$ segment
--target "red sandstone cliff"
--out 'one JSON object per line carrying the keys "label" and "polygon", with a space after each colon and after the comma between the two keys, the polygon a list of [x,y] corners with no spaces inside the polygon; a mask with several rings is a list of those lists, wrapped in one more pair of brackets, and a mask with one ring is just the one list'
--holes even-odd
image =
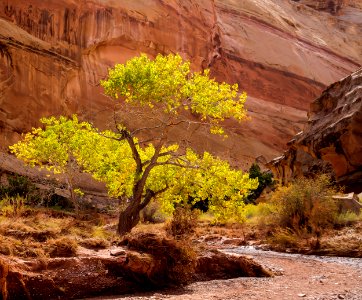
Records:
{"label": "red sandstone cliff", "polygon": [[[281,150],[288,139],[302,128],[309,104],[325,86],[354,71],[362,64],[362,9],[358,2],[336,0],[332,10],[321,1],[255,0],[234,1],[230,0],[169,0],[132,1],[52,0],[44,1],[0,0],[0,139],[3,146],[14,142],[21,133],[36,125],[40,117],[49,115],[79,113],[101,125],[107,119],[110,100],[103,96],[98,81],[106,75],[107,68],[117,62],[123,62],[141,52],[154,56],[158,53],[178,52],[186,59],[190,59],[195,70],[209,67],[216,78],[230,83],[237,82],[250,95],[247,106],[252,120],[234,130],[229,139],[223,141],[215,137],[205,137],[206,133],[200,133],[193,138],[196,148],[206,148],[237,162],[251,160],[260,155],[271,159]],[[309,5],[320,1],[320,5]]]}
{"label": "red sandstone cliff", "polygon": [[307,176],[314,175],[319,172],[333,174],[339,183],[346,185],[348,190],[358,192],[362,192],[362,83],[362,68],[351,75],[335,83],[326,89],[319,98],[310,105],[309,119],[303,131],[298,134],[289,144],[290,148],[281,156],[273,160],[270,165],[275,175],[285,183],[291,179],[302,175]]}

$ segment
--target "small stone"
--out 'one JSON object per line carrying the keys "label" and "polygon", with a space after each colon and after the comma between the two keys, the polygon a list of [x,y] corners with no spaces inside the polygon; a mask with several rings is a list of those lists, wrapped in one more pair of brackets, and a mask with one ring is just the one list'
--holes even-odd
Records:
{"label": "small stone", "polygon": [[306,294],[300,293],[299,292],[298,297],[306,297]]}
{"label": "small stone", "polygon": [[117,250],[112,252],[111,250],[110,255],[113,256],[119,256],[126,255],[126,251],[124,250]]}
{"label": "small stone", "polygon": [[345,299],[345,296],[340,294],[338,295],[338,299]]}

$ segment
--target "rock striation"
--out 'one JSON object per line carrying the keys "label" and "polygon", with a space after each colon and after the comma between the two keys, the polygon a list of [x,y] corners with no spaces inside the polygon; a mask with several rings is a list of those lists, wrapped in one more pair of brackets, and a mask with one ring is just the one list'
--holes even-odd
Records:
{"label": "rock striation", "polygon": [[106,126],[113,103],[103,95],[98,81],[106,76],[108,67],[144,52],[152,57],[159,53],[179,52],[185,59],[191,60],[194,71],[210,68],[213,76],[222,81],[237,82],[250,96],[247,106],[252,120],[234,129],[227,142],[209,136],[204,132],[196,134],[192,141],[194,147],[211,151],[228,158],[237,165],[261,155],[270,159],[282,150],[287,140],[302,128],[309,104],[326,86],[357,69],[362,63],[362,10],[357,1],[332,1],[338,14],[324,13],[309,7],[311,2],[320,2],[316,8],[325,10],[324,1],[252,0],[239,1],[227,0],[114,1],[74,0],[45,1],[35,0],[2,0],[0,4],[0,143],[4,147],[16,141],[22,133],[37,125],[39,118],[46,116],[77,113],[100,126]]}
{"label": "rock striation", "polygon": [[301,3],[310,7],[314,9],[322,11],[326,11],[333,14],[338,14],[342,8],[343,9],[346,5],[347,7],[348,0],[298,0],[293,0],[293,1]]}
{"label": "rock striation", "polygon": [[301,175],[310,176],[319,172],[332,174],[339,183],[346,186],[349,191],[362,192],[362,78],[362,69],[360,69],[349,76],[333,84],[326,89],[319,98],[314,101],[310,107],[309,118],[304,130],[294,137],[289,143],[289,149],[281,156],[268,163],[276,176],[284,182]]}

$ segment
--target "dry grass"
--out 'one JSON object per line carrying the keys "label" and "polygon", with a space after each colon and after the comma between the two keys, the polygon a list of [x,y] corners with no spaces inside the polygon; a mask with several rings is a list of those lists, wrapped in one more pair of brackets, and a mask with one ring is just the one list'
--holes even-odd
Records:
{"label": "dry grass", "polygon": [[77,255],[77,250],[78,246],[77,242],[73,239],[68,237],[60,237],[62,238],[55,239],[48,241],[47,246],[47,253],[48,253],[50,257],[72,257]]}
{"label": "dry grass", "polygon": [[[80,246],[90,249],[103,249],[120,240],[116,233],[116,220],[100,215],[88,215],[81,219],[76,219],[71,215],[61,212],[48,209],[25,209],[20,216],[8,216],[0,215],[0,254],[21,257],[41,258],[76,255],[76,248]],[[316,248],[318,242],[319,250],[341,255],[356,256],[362,256],[362,223],[361,216],[345,215],[340,218],[338,228],[325,230],[320,240],[316,242],[314,237],[304,232],[292,233],[287,230],[278,230],[275,226],[255,224],[253,217],[260,218],[259,211],[248,210],[251,216],[250,220],[242,224],[230,223],[219,225],[212,224],[212,217],[205,218],[201,217],[201,221],[194,225],[195,232],[192,237],[192,244],[196,241],[206,241],[217,244],[222,242],[223,238],[234,238],[243,239],[247,244],[250,240],[254,243],[270,244],[272,248],[282,250],[289,248],[299,250]],[[132,230],[133,234],[151,233],[166,238],[167,234],[165,224],[140,224]]]}
{"label": "dry grass", "polygon": [[98,250],[99,249],[105,249],[109,247],[110,246],[110,242],[107,240],[102,238],[98,238],[94,237],[96,238],[89,238],[82,240],[79,244],[84,247],[90,249]]}
{"label": "dry grass", "polygon": [[174,238],[179,240],[188,238],[192,236],[195,232],[197,225],[197,220],[200,214],[200,212],[196,210],[191,211],[189,208],[178,207],[174,212],[171,220],[167,223],[165,228],[167,233]]}
{"label": "dry grass", "polygon": [[112,230],[100,224],[110,221],[98,217],[81,220],[76,219],[72,216],[47,209],[31,209],[17,217],[0,215],[0,253],[4,255],[10,255],[24,258],[29,257],[45,258],[48,257],[63,257],[76,256],[78,245],[95,249],[105,248],[110,245],[110,241],[116,238],[116,233]]}
{"label": "dry grass", "polygon": [[139,223],[134,229],[133,227],[132,233],[136,234],[143,233],[150,233],[159,235],[163,236],[166,234],[165,231],[165,225],[164,223],[152,224],[147,224]]}
{"label": "dry grass", "polygon": [[340,230],[331,232],[323,237],[321,243],[323,248],[332,250],[335,254],[340,255],[359,257],[362,257],[362,221],[358,221],[352,226],[345,227]]}

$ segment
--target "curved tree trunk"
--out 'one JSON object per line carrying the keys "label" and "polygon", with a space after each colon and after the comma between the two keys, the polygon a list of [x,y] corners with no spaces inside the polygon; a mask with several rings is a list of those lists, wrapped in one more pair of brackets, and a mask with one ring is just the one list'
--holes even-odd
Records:
{"label": "curved tree trunk", "polygon": [[142,208],[137,205],[136,206],[131,203],[125,210],[120,213],[119,218],[117,233],[120,235],[124,235],[130,232],[134,226],[135,227],[137,225],[140,219],[140,213],[141,209]]}

